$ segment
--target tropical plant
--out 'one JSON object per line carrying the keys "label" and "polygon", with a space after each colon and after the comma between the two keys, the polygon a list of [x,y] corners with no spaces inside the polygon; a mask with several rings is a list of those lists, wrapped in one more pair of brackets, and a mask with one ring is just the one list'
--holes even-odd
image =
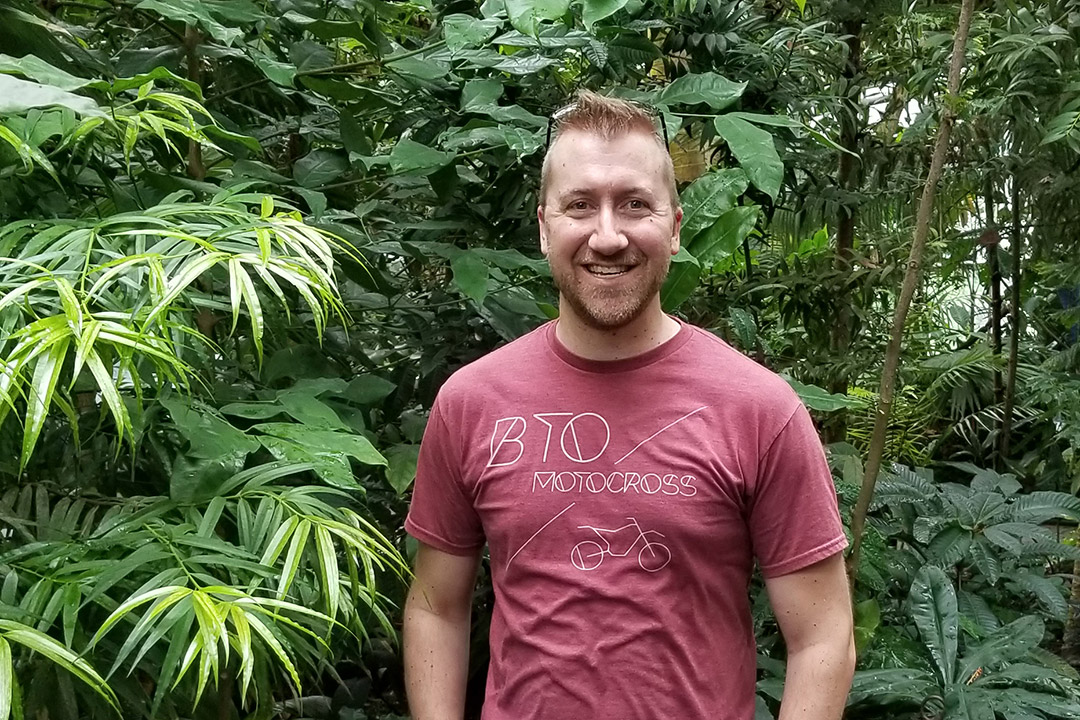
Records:
{"label": "tropical plant", "polygon": [[919,711],[923,717],[954,718],[994,718],[998,712],[1007,717],[1054,718],[1080,718],[1080,690],[1075,679],[1042,662],[1036,646],[1043,640],[1044,628],[1042,621],[1035,616],[1023,616],[987,635],[962,642],[960,617],[956,595],[949,577],[940,568],[930,565],[920,570],[913,581],[907,602],[909,614],[932,664],[932,672],[919,668],[890,668],[857,671],[848,703],[851,716],[880,716],[882,706]]}

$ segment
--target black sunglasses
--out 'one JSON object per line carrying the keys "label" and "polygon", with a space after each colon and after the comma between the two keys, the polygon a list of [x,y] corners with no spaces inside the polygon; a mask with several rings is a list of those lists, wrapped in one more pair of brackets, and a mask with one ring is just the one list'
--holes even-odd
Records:
{"label": "black sunglasses", "polygon": [[[564,118],[577,108],[577,101],[568,104],[554,111],[548,118],[547,130],[545,146],[545,152],[550,149],[553,128]],[[661,126],[665,148],[670,152],[670,147],[666,122],[663,113],[654,107],[637,101],[628,100],[628,102],[654,118],[658,118]]]}

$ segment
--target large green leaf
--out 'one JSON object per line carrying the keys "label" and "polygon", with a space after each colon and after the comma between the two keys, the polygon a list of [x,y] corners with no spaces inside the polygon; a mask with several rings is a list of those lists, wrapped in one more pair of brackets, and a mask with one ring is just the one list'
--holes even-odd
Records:
{"label": "large green leaf", "polygon": [[58,88],[65,91],[74,91],[91,84],[92,80],[78,77],[51,65],[33,55],[16,58],[0,53],[0,73],[19,73],[42,84]]}
{"label": "large green leaf", "polygon": [[583,0],[583,6],[582,17],[585,27],[591,31],[595,23],[614,14],[627,5],[629,0]]}
{"label": "large green leaf", "polygon": [[336,179],[349,169],[348,161],[342,154],[330,150],[316,149],[296,161],[293,167],[293,176],[297,183],[307,188],[315,188],[329,183]]}
{"label": "large green leaf", "polygon": [[33,108],[55,106],[65,107],[83,116],[105,117],[105,113],[92,99],[65,91],[59,88],[19,79],[6,74],[0,74],[0,116],[4,115],[21,114]]}
{"label": "large green leaf", "polygon": [[[153,11],[168,19],[190,25],[199,27],[221,42],[230,45],[243,37],[244,33],[241,29],[224,25],[218,18],[237,20],[255,20],[264,15],[253,4],[244,0],[230,0],[226,2],[212,2],[208,0],[143,0],[136,5],[137,9]],[[231,5],[234,11],[228,10]]]}
{"label": "large green leaf", "polygon": [[734,82],[714,72],[686,75],[677,79],[663,89],[657,97],[656,104],[665,106],[706,104],[716,111],[727,108],[741,97],[746,87],[746,82]]}
{"label": "large green leaf", "polygon": [[421,176],[430,175],[451,162],[454,156],[449,153],[442,152],[407,138],[403,138],[396,143],[390,154],[389,160],[391,168],[395,174],[413,174]]}
{"label": "large green leaf", "polygon": [[1017,570],[1007,577],[1020,588],[1035,595],[1040,604],[1051,617],[1064,622],[1068,615],[1069,609],[1062,591],[1062,582],[1057,578],[1049,578],[1037,573],[1024,570]]}
{"label": "large green leaf", "polygon": [[419,452],[419,445],[410,443],[403,443],[391,447],[387,452],[388,467],[386,472],[386,476],[389,483],[400,495],[404,494],[412,484],[415,478]]}
{"label": "large green leaf", "polygon": [[288,414],[300,422],[308,426],[332,429],[347,430],[348,426],[342,422],[334,410],[313,395],[303,391],[294,389],[278,392],[278,400]]}
{"label": "large green leaf", "polygon": [[849,409],[863,406],[865,402],[857,398],[845,395],[833,394],[818,386],[810,384],[805,384],[795,379],[785,375],[784,378],[796,393],[805,406],[812,410],[823,412],[831,412],[842,409]]}
{"label": "large green leaf", "polygon": [[670,269],[661,290],[661,298],[662,306],[666,313],[674,310],[690,297],[699,284],[701,272],[700,262],[684,247],[680,247],[679,253],[672,259]]}
{"label": "large green leaf", "polygon": [[545,20],[554,20],[561,17],[569,10],[570,0],[505,0],[505,6],[511,23],[515,29],[524,34],[536,36],[539,22]]}
{"label": "large green leaf", "polygon": [[739,196],[747,190],[748,180],[743,170],[737,168],[717,170],[707,173],[696,180],[681,193],[680,200],[684,213],[682,222],[681,235],[684,243],[689,244],[701,231],[710,226],[722,215],[734,207]]}
{"label": "large green leaf", "polygon": [[689,249],[690,253],[697,257],[703,266],[708,267],[734,253],[742,241],[756,226],[760,207],[753,205],[736,207],[721,215],[712,225],[697,236],[691,243]]}
{"label": "large green leaf", "polygon": [[979,668],[996,668],[1026,655],[1029,650],[1041,643],[1045,630],[1043,621],[1036,616],[1024,616],[999,629],[983,642],[967,651],[961,662],[959,679],[967,681]]}
{"label": "large green leaf", "polygon": [[173,396],[159,400],[167,410],[180,431],[189,442],[191,447],[190,454],[194,457],[211,459],[254,452],[258,447],[258,443],[244,433],[227,422],[219,418],[206,407],[193,405],[189,401]]}
{"label": "large green leaf", "polygon": [[937,687],[932,677],[924,671],[911,668],[891,668],[876,670],[862,670],[856,671],[847,701],[848,707],[865,703],[879,705],[886,705],[900,701],[905,701],[918,705],[931,692]]}
{"label": "large green leaf", "polygon": [[502,23],[495,19],[481,19],[465,14],[456,13],[448,15],[443,18],[443,34],[448,47],[454,52],[469,47],[480,47],[495,34]]}
{"label": "large green leaf", "polygon": [[753,184],[774,199],[779,192],[784,170],[770,133],[741,118],[730,115],[721,115],[715,119],[714,124],[717,132],[725,141]]}
{"label": "large green leaf", "polygon": [[463,252],[455,257],[451,262],[451,267],[453,271],[453,283],[463,294],[478,303],[482,303],[487,291],[489,272],[487,264],[475,254],[470,252]]}
{"label": "large green leaf", "polygon": [[386,465],[387,461],[364,436],[330,430],[318,429],[290,423],[265,423],[253,426],[256,431],[292,442],[312,452],[342,457],[351,456],[362,463],[372,465]]}
{"label": "large green leaf", "polygon": [[959,620],[955,591],[944,571],[935,566],[927,565],[920,569],[912,584],[908,598],[908,608],[922,639],[934,660],[943,684],[949,686],[956,680],[956,669]]}

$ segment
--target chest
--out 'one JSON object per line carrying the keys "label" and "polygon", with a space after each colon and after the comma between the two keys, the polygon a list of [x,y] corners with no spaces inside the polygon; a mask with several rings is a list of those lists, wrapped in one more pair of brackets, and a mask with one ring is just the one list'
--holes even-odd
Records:
{"label": "chest", "polygon": [[752,561],[745,523],[746,449],[740,441],[740,429],[715,408],[697,403],[668,403],[663,406],[578,405],[572,402],[553,402],[523,411],[500,406],[482,414],[470,428],[464,461],[465,482],[483,524],[495,568],[507,568],[513,564],[534,573],[596,576],[609,573],[657,575],[692,571],[695,564],[706,563],[712,568],[748,568]]}

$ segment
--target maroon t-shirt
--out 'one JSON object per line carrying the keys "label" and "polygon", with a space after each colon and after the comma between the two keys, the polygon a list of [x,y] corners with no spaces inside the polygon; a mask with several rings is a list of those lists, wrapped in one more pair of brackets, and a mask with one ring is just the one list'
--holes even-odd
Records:
{"label": "maroon t-shirt", "polygon": [[407,531],[422,542],[451,554],[475,554],[488,543],[496,602],[490,630],[491,658],[483,716],[485,720],[683,719],[746,720],[753,718],[756,656],[747,588],[755,559],[767,578],[793,572],[841,551],[845,544],[830,473],[809,415],[784,380],[745,357],[708,332],[684,324],[675,338],[640,356],[613,362],[588,361],[570,353],[557,339],[552,322],[458,371],[444,384],[433,407],[422,446]]}

